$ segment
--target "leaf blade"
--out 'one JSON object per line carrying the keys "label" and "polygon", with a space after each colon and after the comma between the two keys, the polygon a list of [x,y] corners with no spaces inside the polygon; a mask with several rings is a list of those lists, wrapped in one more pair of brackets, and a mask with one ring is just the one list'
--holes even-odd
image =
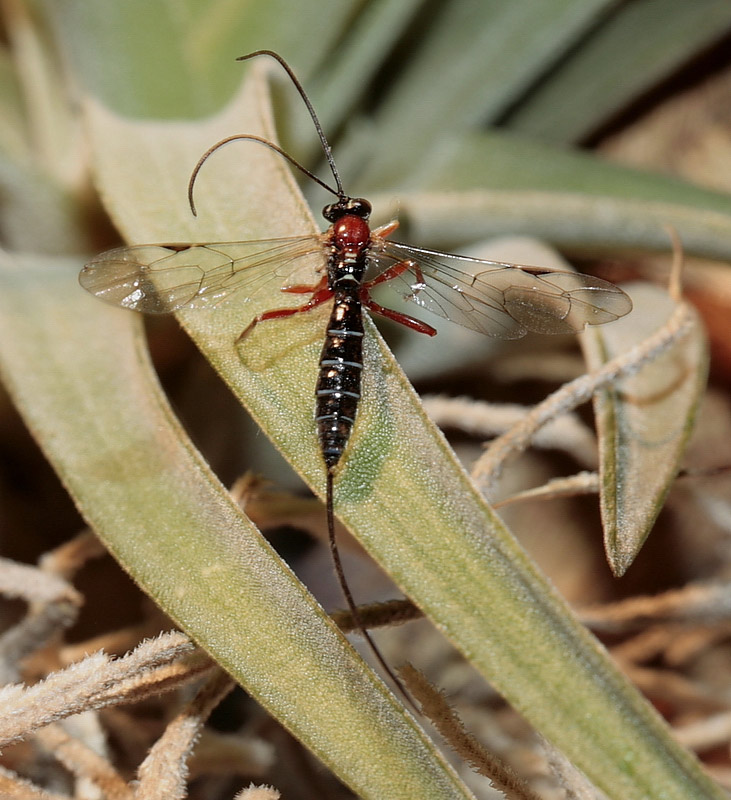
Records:
{"label": "leaf blade", "polygon": [[[600,502],[607,558],[615,575],[622,576],[632,563],[648,536],[678,471],[704,387],[708,368],[708,348],[701,323],[695,313],[689,332],[671,345],[670,349],[646,365],[636,374],[620,380],[609,389],[599,392],[593,399],[600,445]],[[586,331],[582,337],[582,344],[590,369],[598,369],[610,359],[639,344],[668,321],[675,305],[667,293],[658,287],[638,283],[628,288],[635,304],[635,317],[631,325],[621,322],[604,330]]]}
{"label": "leaf blade", "polygon": [[[85,295],[76,284],[78,261],[1,254],[0,273],[3,289],[0,305],[0,366],[5,384],[81,511],[135,580],[215,658],[361,796],[370,798],[422,796],[465,799],[472,797],[384,685],[370,671],[310,595],[241,512],[191,444],[163,396],[150,366],[139,317],[111,309]],[[391,775],[398,769],[400,784],[394,787]],[[362,758],[360,747],[367,747],[372,758]]]}

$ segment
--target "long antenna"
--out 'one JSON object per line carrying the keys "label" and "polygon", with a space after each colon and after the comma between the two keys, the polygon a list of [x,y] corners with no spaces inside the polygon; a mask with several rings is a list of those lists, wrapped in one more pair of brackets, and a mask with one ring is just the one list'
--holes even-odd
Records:
{"label": "long antenna", "polygon": [[252,134],[236,134],[225,138],[210,147],[201,157],[192,171],[188,186],[188,200],[193,215],[197,217],[197,210],[194,202],[193,193],[196,180],[203,165],[212,154],[224,146],[234,141],[241,140],[253,141],[264,145],[277,153],[323,188],[338,197],[343,195],[331,187],[297,161],[293,157],[271,141]]}
{"label": "long antenna", "polygon": [[306,106],[310,115],[319,137],[326,157],[337,186],[337,195],[341,198],[345,198],[345,194],[340,176],[335,163],[331,148],[313,106],[300,82],[287,62],[276,52],[269,50],[260,50],[238,57],[236,61],[244,61],[262,55],[266,55],[275,59],[287,73]]}

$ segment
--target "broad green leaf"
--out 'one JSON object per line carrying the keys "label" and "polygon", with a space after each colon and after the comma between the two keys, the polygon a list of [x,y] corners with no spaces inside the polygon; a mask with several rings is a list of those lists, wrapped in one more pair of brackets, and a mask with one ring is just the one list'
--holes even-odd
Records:
{"label": "broad green leaf", "polygon": [[727,36],[731,27],[731,5],[724,0],[634,0],[620,5],[615,12],[577,47],[503,122],[506,127],[547,141],[560,142],[579,141],[676,71],[697,55],[706,51]]}
{"label": "broad green leaf", "polygon": [[17,159],[28,155],[27,131],[23,114],[22,99],[17,75],[14,70],[12,61],[8,52],[5,48],[0,48],[0,153]]}
{"label": "broad green leaf", "polygon": [[430,192],[372,197],[377,207],[398,208],[400,220],[410,239],[426,246],[435,246],[454,251],[465,241],[469,242],[499,234],[531,235],[554,244],[563,251],[583,255],[621,251],[668,252],[671,244],[667,231],[668,225],[676,230],[688,255],[724,260],[731,260],[731,215],[675,202],[635,200],[629,198],[572,193],[520,190],[475,190],[463,192]]}
{"label": "broad green leaf", "polygon": [[650,201],[731,214],[731,196],[722,192],[705,189],[673,176],[630,168],[601,157],[578,150],[544,143],[517,135],[491,130],[462,137],[450,148],[451,156],[432,171],[418,187],[422,191],[461,191],[484,190],[528,191],[582,194],[637,201]]}
{"label": "broad green leaf", "polygon": [[334,130],[347,116],[395,44],[419,18],[426,4],[425,0],[372,0],[363,5],[361,12],[347,28],[346,37],[327,58],[315,76],[307,82],[307,91],[317,110],[318,116],[325,130]]}
{"label": "broad green leaf", "polygon": [[[607,557],[615,575],[622,576],[632,563],[648,535],[677,473],[705,384],[708,365],[707,343],[700,321],[696,318],[690,332],[634,375],[623,379],[595,396],[594,405],[600,444],[600,500]],[[626,352],[666,324],[676,305],[667,293],[654,285],[636,283],[625,287],[631,294],[634,305],[631,315],[605,328],[587,330],[581,338],[590,368],[597,369],[612,358]]]}
{"label": "broad green leaf", "polygon": [[3,86],[0,114],[0,191],[2,198],[0,229],[4,246],[41,252],[67,253],[79,251],[86,239],[79,208],[83,169],[81,163],[83,146],[79,135],[78,120],[71,108],[56,55],[48,43],[46,30],[33,17],[27,4],[18,3],[8,7],[5,20],[7,34],[13,45],[12,55],[3,54],[0,76]]}
{"label": "broad green leaf", "polygon": [[471,796],[437,754],[431,743],[345,640],[319,606],[232,501],[185,435],[161,392],[147,357],[140,319],[127,312],[111,309],[85,294],[77,284],[79,261],[1,254],[0,259],[0,369],[11,396],[83,514],[138,583],[214,657],[362,797],[378,800],[385,797],[467,798]]}
{"label": "broad green leaf", "polygon": [[[574,618],[472,486],[442,438],[421,412],[415,395],[369,323],[365,343],[364,397],[355,432],[336,482],[336,512],[392,577],[531,723],[553,741],[613,799],[721,797],[690,755],[673,742],[660,718],[618,672],[599,645]],[[290,235],[314,230],[284,163],[268,150],[249,144],[217,153],[206,166],[197,189],[199,221],[191,223],[184,194],[190,167],[205,146],[231,129],[269,134],[264,85],[253,81],[237,108],[205,125],[135,123],[116,116],[91,103],[89,111],[99,184],[112,215],[129,241],[228,239]],[[254,312],[286,303],[274,281],[248,303],[241,297],[218,309],[179,314],[187,330],[278,447],[318,493],[324,489],[324,472],[314,433],[312,396],[324,317],[320,313],[270,323],[264,336],[235,347],[235,338]]]}
{"label": "broad green leaf", "polygon": [[200,116],[212,113],[230,99],[241,79],[243,67],[233,62],[236,57],[261,48],[279,50],[304,76],[311,71],[348,24],[357,5],[353,0],[325,0],[293,6],[290,0],[179,0],[163,3],[146,0],[96,0],[39,0],[47,15],[53,20],[60,40],[86,88],[109,107],[132,116],[162,119]]}
{"label": "broad green leaf", "polygon": [[345,170],[358,165],[362,192],[396,185],[406,187],[443,155],[441,146],[445,138],[496,118],[573,45],[611,3],[606,0],[553,0],[549,3],[506,2],[487,0],[477,4],[468,0],[454,0],[439,6],[406,62],[387,82],[385,95],[375,111],[373,123],[379,131],[375,139],[367,125],[362,132],[357,121],[340,151]]}

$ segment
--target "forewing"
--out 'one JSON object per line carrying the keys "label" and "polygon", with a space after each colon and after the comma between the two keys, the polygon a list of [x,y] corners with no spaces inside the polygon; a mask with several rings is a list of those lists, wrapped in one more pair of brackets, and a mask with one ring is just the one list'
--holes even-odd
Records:
{"label": "forewing", "polygon": [[296,282],[313,282],[317,273],[322,270],[325,257],[321,236],[300,237],[223,243],[143,245],[119,248],[107,251],[94,258],[80,271],[79,280],[83,288],[108,303],[144,313],[167,313],[182,309],[214,306],[224,301],[235,292],[245,291],[249,299],[274,280],[281,284],[298,276]]}
{"label": "forewing", "polygon": [[463,326],[494,337],[511,339],[522,337],[529,331],[545,334],[566,333],[581,331],[586,324],[602,324],[620,318],[632,309],[631,299],[618,287],[595,277],[577,273],[495,262],[423,249],[374,237],[371,252],[371,264],[380,272],[398,263],[409,262],[419,267],[407,270],[385,284],[406,299],[437,315]]}

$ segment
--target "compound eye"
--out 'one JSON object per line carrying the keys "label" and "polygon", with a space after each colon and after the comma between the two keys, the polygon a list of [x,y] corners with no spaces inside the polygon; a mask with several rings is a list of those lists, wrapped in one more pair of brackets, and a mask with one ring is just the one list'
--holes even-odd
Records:
{"label": "compound eye", "polygon": [[343,214],[340,204],[329,204],[323,208],[322,213],[323,217],[329,222],[334,222]]}
{"label": "compound eye", "polygon": [[349,205],[349,212],[355,215],[363,218],[367,218],[370,216],[372,209],[370,202],[363,198],[354,198]]}

